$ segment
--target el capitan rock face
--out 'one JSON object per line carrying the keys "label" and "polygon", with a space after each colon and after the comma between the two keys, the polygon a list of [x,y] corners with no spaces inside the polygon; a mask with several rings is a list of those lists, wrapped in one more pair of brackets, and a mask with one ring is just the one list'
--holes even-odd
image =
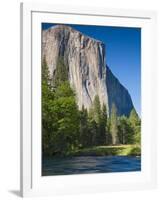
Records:
{"label": "el capitan rock face", "polygon": [[130,96],[127,90],[122,86],[118,80],[112,73],[110,69],[106,66],[105,53],[105,47],[102,42],[89,37],[72,28],[68,26],[62,25],[58,25],[42,31],[42,56],[45,56],[47,64],[49,68],[50,78],[54,79],[54,72],[56,69],[57,61],[59,57],[62,57],[66,66],[68,66],[69,71],[68,76],[71,87],[75,90],[77,99],[78,106],[81,110],[83,104],[85,108],[89,109],[96,95],[98,95],[100,100],[101,105],[105,104],[107,107],[107,111],[109,115],[110,113],[112,103],[115,103],[119,115],[129,115],[129,114],[133,107],[133,104]]}
{"label": "el capitan rock face", "polygon": [[116,104],[117,110],[118,115],[124,115],[128,116],[133,108],[134,108],[130,95],[127,89],[121,84],[120,83],[118,79],[114,76],[109,68],[110,67],[107,67],[106,74],[106,82],[108,95],[109,111],[109,112],[111,111],[112,103]]}

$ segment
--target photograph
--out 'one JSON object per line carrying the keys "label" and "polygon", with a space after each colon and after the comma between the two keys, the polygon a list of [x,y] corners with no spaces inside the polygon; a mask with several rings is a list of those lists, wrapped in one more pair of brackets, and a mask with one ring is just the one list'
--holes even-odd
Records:
{"label": "photograph", "polygon": [[42,163],[41,176],[69,175],[103,173],[130,172],[141,171],[141,27],[128,27],[74,24],[60,24],[43,22],[41,25],[41,134],[42,148],[41,153]]}

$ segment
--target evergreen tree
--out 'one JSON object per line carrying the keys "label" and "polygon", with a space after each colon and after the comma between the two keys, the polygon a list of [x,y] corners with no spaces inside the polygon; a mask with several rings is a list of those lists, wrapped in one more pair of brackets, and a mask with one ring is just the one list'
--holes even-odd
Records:
{"label": "evergreen tree", "polygon": [[106,143],[106,131],[107,117],[107,111],[106,106],[107,105],[103,104],[101,112],[101,118],[99,126],[100,126],[100,140],[99,138],[100,145],[105,145]]}
{"label": "evergreen tree", "polygon": [[97,124],[94,119],[94,113],[95,115],[93,105],[89,108],[88,115],[88,133],[90,140],[90,146],[95,146],[97,142],[96,143],[97,129]]}
{"label": "evergreen tree", "polygon": [[91,142],[89,136],[90,135],[88,131],[88,116],[87,109],[84,108],[84,104],[82,107],[82,110],[80,112],[80,120],[79,135],[79,140],[81,147],[85,147],[89,145],[90,145]]}
{"label": "evergreen tree", "polygon": [[135,110],[136,109],[132,109],[131,113],[130,111],[129,121],[133,130],[133,143],[137,143],[140,144],[141,142],[141,121],[138,115]]}
{"label": "evergreen tree", "polygon": [[102,109],[101,116],[102,114],[101,118],[104,125],[106,124],[107,120],[107,109],[105,104],[103,104]]}
{"label": "evergreen tree", "polygon": [[112,144],[115,145],[119,143],[118,132],[118,128],[117,113],[117,109],[115,105],[116,104],[112,104],[111,114],[110,121],[110,130],[112,138]]}
{"label": "evergreen tree", "polygon": [[103,104],[102,109],[100,102],[99,97],[97,94],[94,99],[93,103],[90,109],[89,110],[89,119],[92,119],[89,121],[95,121],[90,124],[90,125],[92,128],[93,129],[95,128],[95,132],[94,130],[92,132],[96,134],[95,141],[96,139],[95,144],[98,145],[102,145],[106,144],[106,131],[107,115],[107,111],[106,106],[107,105]]}
{"label": "evergreen tree", "polygon": [[69,152],[74,149],[78,146],[79,128],[79,114],[78,107],[76,101],[75,94],[71,88],[69,82],[67,81],[63,81],[55,90],[55,98],[53,107],[55,116],[56,116],[57,120],[57,126],[55,130],[55,143],[54,141],[55,148],[55,152],[62,154]]}
{"label": "evergreen tree", "polygon": [[89,109],[88,113],[88,117],[90,120],[94,120],[94,113],[93,104]]}
{"label": "evergreen tree", "polygon": [[42,76],[42,80],[43,82],[48,84],[49,82],[49,72],[46,60],[45,56],[44,55],[42,62],[42,74],[41,72]]}
{"label": "evergreen tree", "polygon": [[52,142],[53,138],[52,131],[53,130],[56,123],[56,119],[54,114],[53,116],[52,105],[54,97],[54,93],[51,91],[51,87],[50,83],[48,67],[46,61],[45,56],[42,61],[42,145],[43,153],[46,154],[50,155],[52,152]]}
{"label": "evergreen tree", "polygon": [[118,133],[120,143],[125,144],[126,144],[126,140],[125,137],[126,139],[127,127],[127,120],[125,116],[123,116],[119,118],[119,127],[118,125],[119,135]]}
{"label": "evergreen tree", "polygon": [[93,118],[96,123],[97,127],[95,128],[97,129],[96,134],[96,144],[99,145],[101,144],[101,106],[100,102],[99,97],[100,96],[96,95],[93,102]]}
{"label": "evergreen tree", "polygon": [[123,115],[124,116],[119,117],[118,127],[119,133],[119,135],[118,133],[120,143],[125,144],[132,144],[133,142],[133,131],[130,124],[128,119],[127,117]]}
{"label": "evergreen tree", "polygon": [[130,113],[129,120],[132,126],[134,127],[139,125],[140,124],[140,120],[138,114],[137,114],[135,109],[133,108]]}
{"label": "evergreen tree", "polygon": [[67,78],[67,69],[63,62],[61,57],[58,61],[56,70],[54,78],[55,78],[54,89],[51,85],[51,80],[49,79],[49,75],[48,68],[45,57],[42,62],[42,131],[43,149],[44,155],[65,154],[69,152],[78,146],[79,121],[79,113],[75,97],[75,93],[71,88],[69,82]]}
{"label": "evergreen tree", "polygon": [[43,155],[65,155],[78,148],[88,147],[92,146],[109,144],[116,145],[120,143],[123,144],[140,144],[141,136],[141,121],[134,108],[130,114],[129,118],[124,116],[118,117],[117,114],[117,109],[115,105],[116,104],[112,104],[110,118],[107,117],[107,109],[105,104],[101,105],[100,100],[98,95],[96,95],[93,102],[89,112],[82,105],[82,110],[78,110],[75,93],[71,87],[68,78],[68,67],[64,63],[63,57],[59,57],[57,63],[56,69],[54,73],[53,80],[51,81],[48,68],[45,57],[44,57],[42,61],[42,143]]}
{"label": "evergreen tree", "polygon": [[110,119],[108,116],[106,124],[106,144],[108,144],[108,145],[112,144],[112,136],[110,132],[110,127],[111,127],[110,123]]}
{"label": "evergreen tree", "polygon": [[68,80],[68,68],[64,63],[64,58],[62,57],[58,57],[57,61],[56,70],[54,72],[54,78],[53,83],[54,87],[56,87],[60,85],[61,83]]}
{"label": "evergreen tree", "polygon": [[56,99],[54,103],[55,103],[54,106],[55,112],[54,112],[57,117],[58,121],[57,122],[56,141],[55,143],[56,147],[56,151],[61,153],[63,154],[76,148],[78,143],[79,123],[79,114],[77,105],[75,99],[75,97],[70,96],[68,97],[61,97]]}
{"label": "evergreen tree", "polygon": [[75,99],[75,93],[71,87],[69,81],[63,81],[65,82],[61,82],[61,84],[60,84],[56,87],[54,93],[55,91],[55,98],[70,97],[74,97]]}
{"label": "evergreen tree", "polygon": [[96,121],[89,118],[88,121],[88,137],[89,135],[88,140],[91,141],[87,144],[90,146],[96,146],[98,143],[97,139],[98,131],[98,127],[96,122],[94,122]]}
{"label": "evergreen tree", "polygon": [[93,102],[93,116],[96,123],[99,124],[101,120],[101,106],[100,102],[99,97],[100,96],[96,95]]}

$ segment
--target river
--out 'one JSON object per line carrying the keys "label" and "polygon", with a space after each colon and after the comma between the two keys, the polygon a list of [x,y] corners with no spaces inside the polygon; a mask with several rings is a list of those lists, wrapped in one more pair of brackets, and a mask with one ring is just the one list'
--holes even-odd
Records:
{"label": "river", "polygon": [[140,171],[141,169],[141,157],[120,156],[80,156],[76,157],[58,158],[49,158],[43,159],[42,166],[42,176],[59,175],[80,174],[100,173],[121,172]]}

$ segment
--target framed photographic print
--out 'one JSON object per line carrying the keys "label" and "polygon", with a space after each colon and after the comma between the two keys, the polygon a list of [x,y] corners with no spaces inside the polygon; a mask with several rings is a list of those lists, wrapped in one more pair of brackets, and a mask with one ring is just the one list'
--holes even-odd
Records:
{"label": "framed photographic print", "polygon": [[101,8],[74,7],[39,4],[21,4],[21,192],[22,196],[56,195],[127,190],[142,189],[156,187],[156,148],[155,123],[156,103],[155,83],[156,55],[155,49],[156,41],[155,30],[156,16],[155,12],[147,11],[120,10]]}

